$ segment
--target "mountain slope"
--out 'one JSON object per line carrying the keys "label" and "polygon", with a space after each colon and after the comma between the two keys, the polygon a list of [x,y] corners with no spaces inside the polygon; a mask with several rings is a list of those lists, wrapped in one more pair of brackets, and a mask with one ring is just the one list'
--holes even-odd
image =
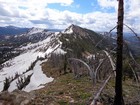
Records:
{"label": "mountain slope", "polygon": [[[5,81],[5,78],[9,78],[10,76],[11,84],[8,90],[12,91],[17,88],[17,82],[19,82],[19,78],[21,78],[31,76],[30,80],[27,86],[27,87],[22,88],[22,90],[30,91],[36,89],[42,88],[41,84],[44,84],[49,82],[53,80],[53,79],[46,77],[46,82],[45,82],[40,78],[42,80],[36,80],[39,81],[36,85],[33,78],[36,78],[36,71],[35,67],[40,69],[40,65],[43,61],[44,62],[54,54],[58,55],[62,55],[67,54],[67,56],[72,57],[76,57],[80,58],[85,56],[82,55],[86,54],[89,56],[93,54],[93,55],[97,52],[94,50],[99,50],[103,48],[106,48],[108,44],[105,40],[102,45],[101,43],[97,48],[95,47],[96,43],[100,41],[103,37],[92,31],[87,29],[85,29],[75,25],[71,25],[65,30],[61,32],[57,33],[48,33],[43,30],[33,28],[31,31],[26,34],[24,34],[17,36],[13,36],[19,41],[24,38],[30,39],[30,41],[24,41],[27,43],[24,46],[21,46],[17,49],[21,51],[21,54],[17,56],[10,60],[9,60],[2,64],[2,67],[0,75],[1,75],[0,80],[1,78],[0,87],[1,92],[3,88],[3,82],[1,81]],[[37,41],[34,42],[36,39],[37,36]],[[32,43],[28,43],[26,42],[30,42]],[[56,58],[57,60],[57,55]]]}
{"label": "mountain slope", "polygon": [[48,32],[43,29],[33,28],[29,30],[27,30],[29,31],[23,34],[17,35],[11,35],[13,36],[7,35],[1,35],[0,38],[0,54],[1,52],[0,59],[0,64],[8,60],[9,59],[13,58],[11,57],[14,56],[12,57],[19,55],[21,53],[20,49],[15,50],[17,49],[16,48],[24,46],[30,43],[30,44],[32,43],[36,43],[45,39],[49,36],[47,35],[53,34],[53,32]]}
{"label": "mountain slope", "polygon": [[[15,77],[16,73],[17,75],[18,73],[19,77],[27,77],[29,75],[33,74],[31,78],[32,81],[32,77],[35,77],[34,68],[30,68],[33,63],[37,63],[39,58],[44,58],[49,57],[51,53],[55,51],[55,50],[60,48],[61,44],[61,43],[58,39],[58,38],[57,34],[49,34],[51,35],[46,34],[47,36],[47,38],[45,40],[37,42],[38,43],[29,44],[26,46],[24,46],[18,49],[23,50],[23,53],[22,53],[18,56],[2,64],[3,68],[1,70],[4,72],[1,72],[1,78],[0,76],[1,81],[4,81],[7,76],[7,78],[12,77],[10,78]],[[37,88],[38,89],[40,84],[44,84],[40,79],[39,81],[41,82],[36,85],[33,81],[32,83],[34,84],[28,84],[32,86],[26,86],[28,87],[32,87],[32,89],[27,89],[27,91],[29,91],[33,90]],[[16,80],[13,80],[9,88],[9,91],[14,91],[12,90],[16,89],[16,83],[18,80],[19,79],[14,79]],[[1,89],[0,90],[2,90],[3,86],[3,82],[1,82],[0,85]],[[40,65],[42,61],[37,65]],[[47,82],[46,80],[45,84]],[[25,89],[26,91],[26,88]]]}
{"label": "mountain slope", "polygon": [[[109,76],[112,71],[112,68],[110,64],[110,60],[113,56],[110,54],[106,54],[101,50],[105,50],[109,52],[108,48],[112,47],[111,39],[105,38],[101,35],[99,35],[93,31],[86,29],[80,27],[75,25],[71,25],[62,32],[56,33],[45,32],[42,30],[37,31],[33,30],[31,34],[30,33],[19,35],[19,37],[26,38],[28,39],[30,36],[32,40],[24,41],[24,43],[18,47],[16,49],[21,51],[19,55],[14,57],[2,64],[0,71],[0,91],[4,90],[3,89],[3,83],[5,84],[10,81],[10,85],[8,89],[11,93],[7,96],[8,92],[2,92],[2,95],[0,95],[0,105],[1,103],[1,99],[7,101],[7,97],[12,101],[19,100],[18,105],[21,103],[26,102],[30,105],[37,105],[41,104],[48,105],[58,105],[75,104],[73,105],[82,104],[86,105],[90,104],[93,99],[94,93],[95,95],[102,85],[105,79]],[[140,95],[138,94],[139,88],[132,78],[132,80],[126,78],[123,82],[124,90],[124,99],[126,104],[137,105],[140,103],[139,99]],[[114,91],[114,79],[112,74],[111,79],[105,87],[99,99],[104,105],[108,105],[113,103]],[[92,71],[96,71],[98,67],[97,76],[97,83],[93,85],[92,77],[89,77],[90,71],[88,71],[86,67],[83,63],[79,62],[72,61],[72,58],[81,60],[86,63]],[[23,99],[18,97],[20,95],[15,95],[16,98],[11,99],[11,96],[14,96],[13,93],[19,94],[25,97],[25,93],[23,91],[29,92],[30,96]],[[14,89],[24,90],[21,92]],[[96,46],[101,39],[102,42]],[[124,70],[128,71],[128,67]],[[43,34],[43,38],[40,38],[42,35]],[[33,37],[37,37],[37,42],[36,39]],[[21,85],[25,83],[25,86]]]}
{"label": "mountain slope", "polygon": [[106,40],[103,40],[97,47],[96,44],[103,39],[103,36],[100,35],[93,31],[83,28],[80,27],[75,25],[72,25],[70,26],[65,30],[63,30],[65,31],[60,34],[62,34],[60,38],[60,40],[62,43],[62,48],[65,50],[72,50],[74,54],[79,56],[83,53],[85,52],[94,53],[98,50],[107,48],[109,46],[113,43]]}

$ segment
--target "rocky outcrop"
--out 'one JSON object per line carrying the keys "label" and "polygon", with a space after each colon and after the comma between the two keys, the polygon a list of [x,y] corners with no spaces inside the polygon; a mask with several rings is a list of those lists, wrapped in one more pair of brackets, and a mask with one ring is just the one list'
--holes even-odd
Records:
{"label": "rocky outcrop", "polygon": [[35,93],[33,92],[28,93],[23,91],[16,90],[10,93],[6,91],[7,92],[2,92],[0,95],[0,105],[26,105],[32,100],[35,98]]}

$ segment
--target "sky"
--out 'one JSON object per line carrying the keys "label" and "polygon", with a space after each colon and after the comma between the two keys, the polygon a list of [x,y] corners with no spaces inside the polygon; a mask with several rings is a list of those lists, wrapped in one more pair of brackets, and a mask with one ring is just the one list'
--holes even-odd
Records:
{"label": "sky", "polygon": [[[6,26],[11,25],[21,27],[36,27],[54,29],[64,29],[68,27],[69,25],[73,24],[78,25],[82,27],[97,31],[108,31],[114,27],[117,23],[117,15],[118,1],[116,0],[0,0],[0,26]],[[124,23],[131,27],[133,29],[137,32],[140,32],[140,0],[124,0],[124,9],[125,7]],[[127,28],[126,31],[128,31]]]}

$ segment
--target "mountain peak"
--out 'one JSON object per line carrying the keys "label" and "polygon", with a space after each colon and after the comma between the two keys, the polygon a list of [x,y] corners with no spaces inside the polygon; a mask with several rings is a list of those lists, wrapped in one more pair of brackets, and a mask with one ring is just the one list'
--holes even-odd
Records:
{"label": "mountain peak", "polygon": [[81,27],[73,24],[71,25],[67,28],[64,30],[64,34],[70,34],[74,33],[76,35],[85,37],[89,36],[88,35],[87,31],[86,33],[87,29]]}
{"label": "mountain peak", "polygon": [[79,28],[84,29],[79,26],[74,24],[72,24],[67,28],[73,28],[71,29]]}
{"label": "mountain peak", "polygon": [[63,31],[65,32],[63,33],[69,34],[73,33],[73,29],[74,25],[73,24],[71,25]]}
{"label": "mountain peak", "polygon": [[40,28],[32,27],[32,28],[28,30],[28,34],[33,34],[38,33],[44,31],[44,29]]}
{"label": "mountain peak", "polygon": [[76,25],[73,24],[72,23],[69,27],[64,30],[64,33],[68,34],[77,33],[78,30],[82,30],[84,29]]}
{"label": "mountain peak", "polygon": [[75,27],[79,27],[76,25],[72,24],[68,27],[70,27],[74,28]]}

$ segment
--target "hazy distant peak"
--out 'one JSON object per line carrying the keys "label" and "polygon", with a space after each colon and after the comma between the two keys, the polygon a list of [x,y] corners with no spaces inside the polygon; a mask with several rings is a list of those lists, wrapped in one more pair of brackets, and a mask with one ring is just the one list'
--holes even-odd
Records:
{"label": "hazy distant peak", "polygon": [[19,27],[14,26],[10,25],[9,26],[5,26],[5,28],[9,28],[18,29]]}
{"label": "hazy distant peak", "polygon": [[33,34],[37,33],[42,32],[45,30],[41,28],[32,27],[32,28],[28,30],[28,34]]}

